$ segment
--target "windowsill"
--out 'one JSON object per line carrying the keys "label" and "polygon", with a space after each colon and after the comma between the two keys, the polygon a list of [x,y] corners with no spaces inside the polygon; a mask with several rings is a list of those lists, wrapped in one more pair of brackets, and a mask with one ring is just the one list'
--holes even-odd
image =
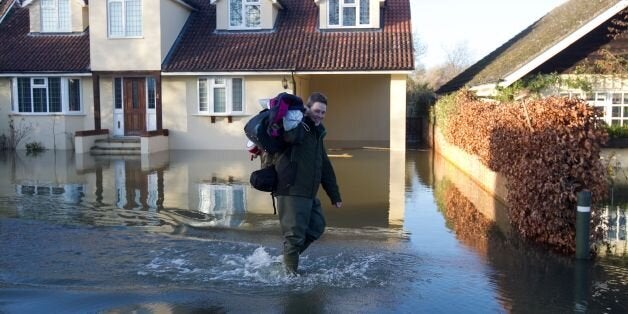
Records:
{"label": "windowsill", "polygon": [[231,116],[236,117],[245,116],[249,116],[252,114],[244,113],[198,113],[196,114],[191,114],[194,116],[206,116],[210,117],[213,116],[220,117]]}
{"label": "windowsill", "polygon": [[211,123],[215,123],[216,121],[216,117],[226,117],[228,121],[228,123],[232,123],[233,122],[232,118],[235,117],[242,117],[251,116],[251,114],[243,113],[214,113],[212,114],[192,114],[193,116],[204,117],[210,117],[211,119]]}
{"label": "windowsill", "polygon": [[383,30],[379,27],[375,27],[371,25],[355,26],[347,26],[331,25],[326,26],[328,27],[323,28],[319,28],[321,32],[322,31],[326,31],[330,32],[337,31],[379,31]]}
{"label": "windowsill", "polygon": [[32,32],[28,33],[33,36],[42,36],[61,35],[82,34],[84,33],[82,32],[74,32],[71,30],[56,30],[54,31],[46,31]]}
{"label": "windowsill", "polygon": [[121,39],[142,39],[144,38],[143,35],[141,36],[115,36],[117,37],[108,36],[107,40],[108,39],[114,40]]}
{"label": "windowsill", "polygon": [[226,28],[228,29],[217,29],[213,32],[221,35],[242,34],[253,34],[270,33],[274,33],[276,29],[272,28],[252,28],[232,29]]}
{"label": "windowsill", "polygon": [[231,26],[226,29],[226,30],[235,31],[251,31],[262,30],[262,27],[235,27]]}

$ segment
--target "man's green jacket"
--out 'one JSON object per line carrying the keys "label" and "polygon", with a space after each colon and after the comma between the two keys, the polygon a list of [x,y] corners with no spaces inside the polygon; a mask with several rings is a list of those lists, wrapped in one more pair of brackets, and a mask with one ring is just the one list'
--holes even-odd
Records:
{"label": "man's green jacket", "polygon": [[299,196],[309,198],[314,198],[317,194],[319,186],[322,185],[333,204],[341,201],[341,199],[333,167],[327,155],[323,142],[326,132],[324,125],[315,126],[311,119],[305,118],[302,124],[294,129],[289,131],[284,134],[284,140],[291,145],[274,160],[276,170],[278,174],[278,185],[275,195],[294,196]]}

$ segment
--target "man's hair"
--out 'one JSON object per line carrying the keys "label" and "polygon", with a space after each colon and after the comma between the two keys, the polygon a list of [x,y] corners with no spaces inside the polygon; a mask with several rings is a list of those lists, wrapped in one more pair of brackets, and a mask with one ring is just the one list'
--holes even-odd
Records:
{"label": "man's hair", "polygon": [[327,105],[327,97],[323,94],[319,92],[313,92],[308,98],[306,105],[308,108],[312,106],[315,102],[319,102],[324,104]]}

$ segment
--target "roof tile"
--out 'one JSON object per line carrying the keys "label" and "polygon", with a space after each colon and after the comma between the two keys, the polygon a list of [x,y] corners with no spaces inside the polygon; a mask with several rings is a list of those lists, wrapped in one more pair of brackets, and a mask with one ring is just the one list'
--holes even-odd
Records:
{"label": "roof tile", "polygon": [[14,5],[0,25],[0,68],[0,72],[89,72],[89,37],[87,32],[76,34],[30,34],[29,15],[28,8],[22,8]]}
{"label": "roof tile", "polygon": [[490,83],[495,83],[526,64],[539,55],[614,5],[620,2],[620,0],[571,0],[559,6],[525,29],[508,41],[438,89],[436,93],[447,93],[465,86],[475,86]]}
{"label": "roof tile", "polygon": [[163,68],[170,72],[235,71],[252,71],[256,70],[275,71],[287,70],[310,71],[408,70],[414,69],[410,20],[409,0],[387,0],[382,16],[384,27],[380,30],[357,30],[331,31],[318,29],[318,7],[312,0],[281,0],[285,10],[281,10],[274,30],[245,32],[215,31],[215,7],[207,1],[197,0],[189,0],[198,9],[192,15],[178,45]]}
{"label": "roof tile", "polygon": [[[399,70],[409,70],[413,68],[409,0],[387,0],[382,16],[382,29],[366,30],[322,31],[318,29],[318,9],[313,0],[281,0],[284,8],[280,13],[274,30],[257,32],[215,31],[215,7],[206,0],[184,0],[198,10],[192,12],[187,25],[163,70],[172,72],[189,71],[279,71],[283,70],[322,71]],[[0,72],[89,72],[89,32],[78,34],[30,34],[28,9],[14,6],[0,25]],[[0,6],[5,5],[5,1],[0,0]]]}

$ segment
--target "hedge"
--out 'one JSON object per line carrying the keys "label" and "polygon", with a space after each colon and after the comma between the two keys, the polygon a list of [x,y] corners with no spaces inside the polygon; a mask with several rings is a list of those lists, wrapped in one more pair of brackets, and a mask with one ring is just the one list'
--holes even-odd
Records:
{"label": "hedge", "polygon": [[[512,228],[525,238],[550,247],[564,253],[573,253],[575,249],[575,227],[577,192],[587,188],[592,192],[594,205],[592,209],[593,224],[592,240],[596,242],[602,238],[602,231],[600,227],[601,202],[606,198],[607,184],[605,168],[600,160],[600,146],[607,141],[608,136],[596,110],[583,100],[555,97],[506,103],[488,102],[477,99],[472,92],[465,90],[454,95],[455,109],[451,108],[451,99],[447,99],[446,111],[454,114],[446,118],[447,122],[443,132],[447,141],[478,157],[491,170],[502,173],[507,179],[508,201]],[[435,109],[438,116],[439,102]]]}

